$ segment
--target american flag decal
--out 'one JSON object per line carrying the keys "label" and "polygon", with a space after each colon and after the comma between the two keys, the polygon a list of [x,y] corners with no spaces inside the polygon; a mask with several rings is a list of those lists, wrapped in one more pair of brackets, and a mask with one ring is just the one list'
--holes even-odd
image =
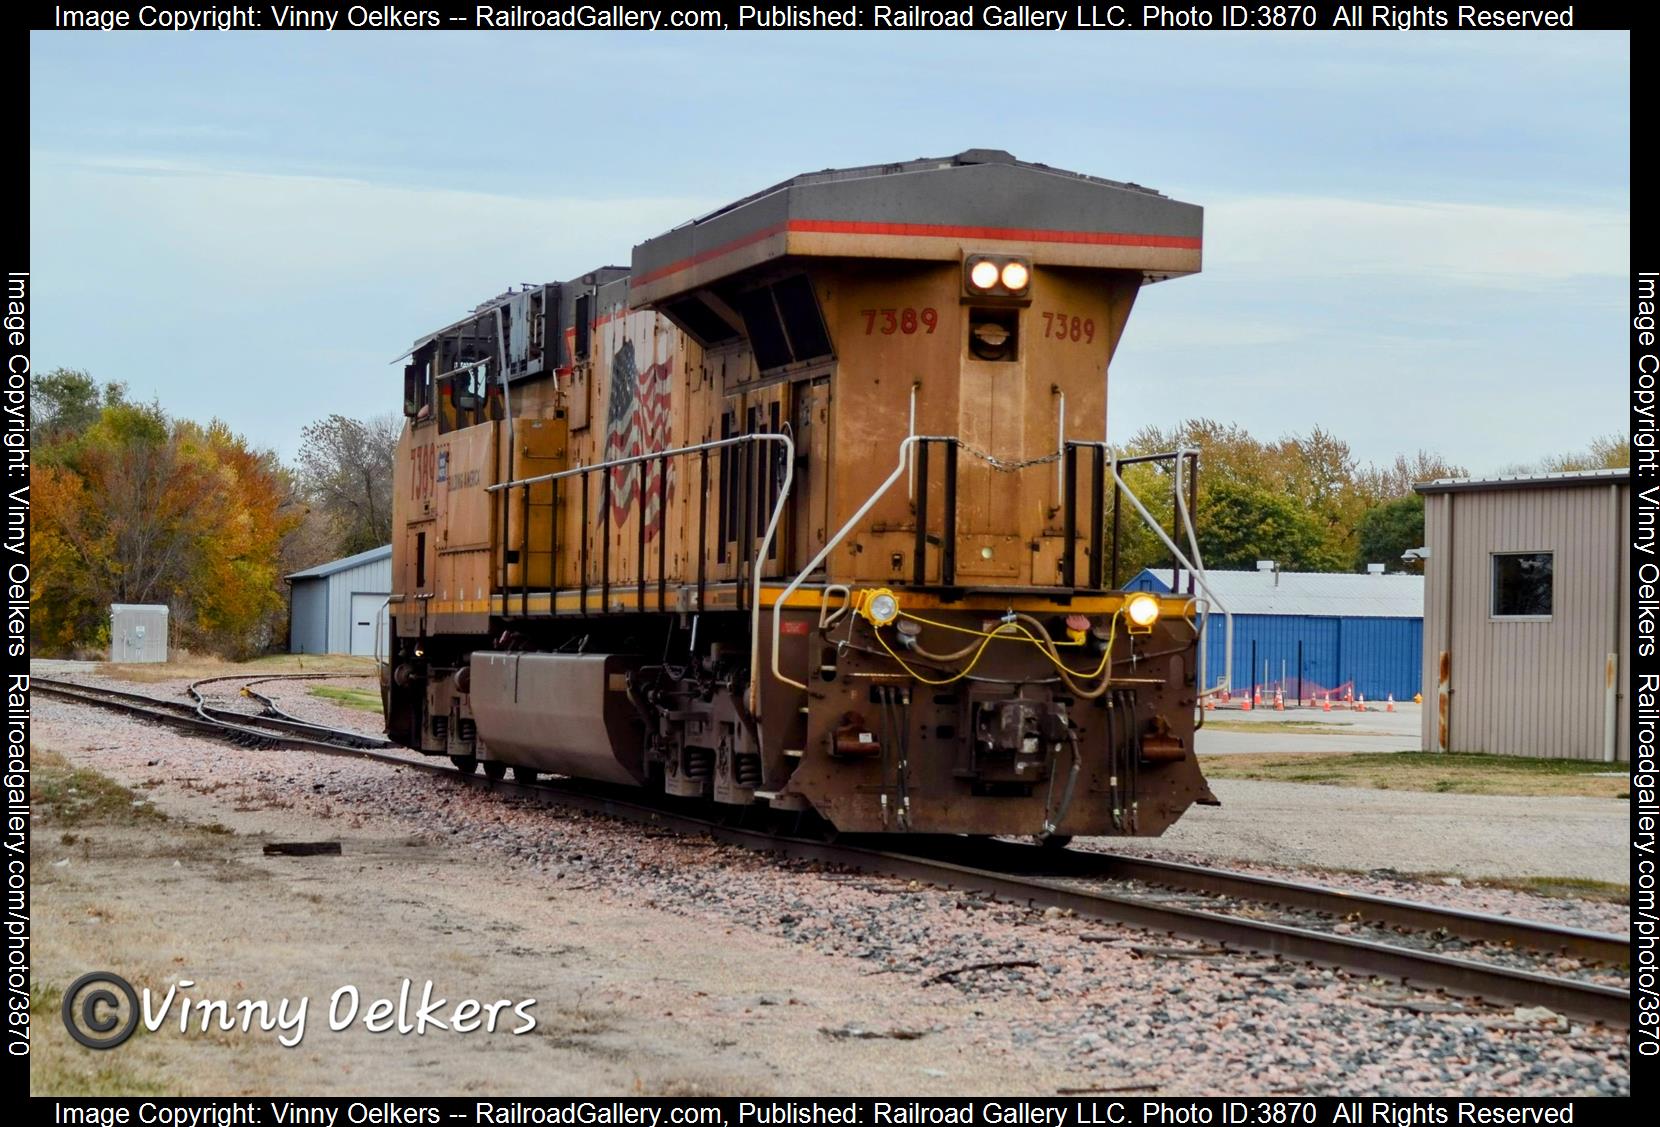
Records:
{"label": "american flag decal", "polygon": [[[612,357],[606,427],[605,460],[613,460],[671,448],[672,430],[670,413],[672,358],[655,364],[640,372],[633,342],[625,340]],[[621,526],[636,507],[643,480],[645,487],[644,513],[647,539],[655,537],[660,492],[664,500],[672,499],[674,473],[671,464],[666,483],[658,480],[660,468],[654,461],[612,469],[611,487],[612,521]]]}

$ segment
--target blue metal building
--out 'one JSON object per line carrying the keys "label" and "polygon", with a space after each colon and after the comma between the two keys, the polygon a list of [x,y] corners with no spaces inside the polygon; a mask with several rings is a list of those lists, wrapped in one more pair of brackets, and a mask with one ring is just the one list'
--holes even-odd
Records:
{"label": "blue metal building", "polygon": [[[1265,694],[1282,685],[1287,700],[1350,689],[1369,700],[1409,699],[1421,691],[1424,579],[1416,575],[1310,573],[1259,571],[1208,571],[1205,576],[1215,596],[1234,615],[1233,686],[1236,695],[1260,684]],[[1214,608],[1206,630],[1207,677],[1213,682],[1223,674],[1224,622]],[[1172,573],[1147,569],[1126,584],[1127,589],[1170,592]],[[1180,585],[1185,591],[1188,577],[1183,574]]]}

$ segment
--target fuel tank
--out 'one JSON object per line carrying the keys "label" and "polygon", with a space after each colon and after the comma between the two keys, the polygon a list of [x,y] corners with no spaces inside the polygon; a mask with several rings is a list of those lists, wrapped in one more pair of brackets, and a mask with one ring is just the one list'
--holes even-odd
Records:
{"label": "fuel tank", "polygon": [[634,657],[615,654],[560,654],[475,651],[471,658],[470,705],[481,744],[478,757],[545,772],[626,784],[642,784],[646,779],[643,761],[642,723],[627,694],[627,675],[638,663]]}

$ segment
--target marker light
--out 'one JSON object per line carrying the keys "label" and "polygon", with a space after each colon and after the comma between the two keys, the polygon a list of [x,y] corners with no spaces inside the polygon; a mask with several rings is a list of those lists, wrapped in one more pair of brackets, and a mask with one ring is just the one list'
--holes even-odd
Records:
{"label": "marker light", "polygon": [[1160,616],[1159,602],[1154,596],[1143,593],[1132,597],[1125,603],[1125,615],[1133,627],[1143,630],[1150,629]]}
{"label": "marker light", "polygon": [[983,259],[970,266],[969,281],[974,288],[982,291],[989,290],[998,284],[999,276],[999,270],[997,264],[989,260]]}
{"label": "marker light", "polygon": [[1026,289],[1030,280],[1030,272],[1026,265],[1018,261],[1011,261],[1002,266],[1001,277],[1002,285],[1012,292],[1019,292]]}
{"label": "marker light", "polygon": [[888,588],[882,588],[872,591],[866,591],[859,613],[875,626],[883,626],[889,624],[898,616],[899,608],[896,596]]}

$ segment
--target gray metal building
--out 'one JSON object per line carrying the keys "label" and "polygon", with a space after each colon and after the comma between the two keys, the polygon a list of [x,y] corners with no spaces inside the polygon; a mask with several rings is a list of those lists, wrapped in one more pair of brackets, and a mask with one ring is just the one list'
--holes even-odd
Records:
{"label": "gray metal building", "polygon": [[158,604],[111,604],[110,659],[111,663],[163,663],[167,661],[169,634],[169,607]]}
{"label": "gray metal building", "polygon": [[385,655],[388,651],[388,617],[384,610],[391,587],[391,548],[390,544],[285,576],[290,585],[290,653],[334,653],[368,656]]}
{"label": "gray metal building", "polygon": [[1422,746],[1426,749],[1588,760],[1629,760],[1629,725],[1623,694],[1629,674],[1629,593],[1624,546],[1629,543],[1630,470],[1620,468],[1478,480],[1440,480],[1415,486],[1425,499],[1426,577]]}

